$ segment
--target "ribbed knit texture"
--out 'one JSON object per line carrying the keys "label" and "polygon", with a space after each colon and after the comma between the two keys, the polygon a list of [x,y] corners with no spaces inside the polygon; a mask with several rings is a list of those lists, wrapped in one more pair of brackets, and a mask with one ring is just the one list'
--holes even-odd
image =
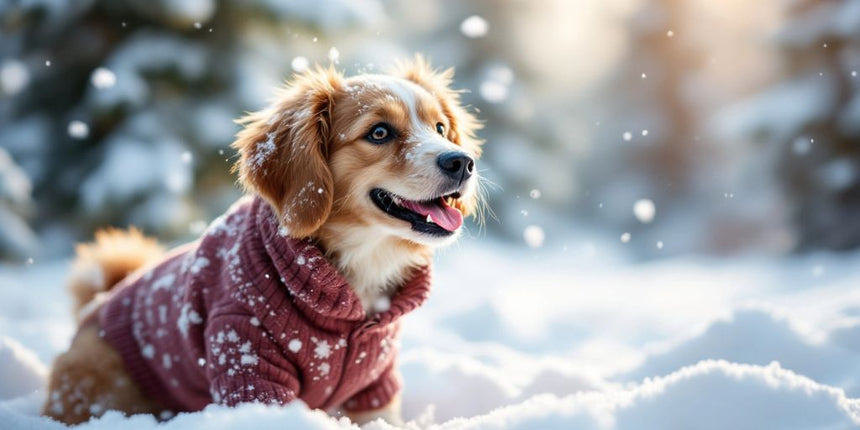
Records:
{"label": "ribbed knit texture", "polygon": [[422,304],[430,290],[430,267],[420,267],[391,300],[391,308],[368,319],[357,296],[336,269],[311,242],[287,238],[281,231],[270,206],[259,198],[241,200],[211,225],[200,241],[175,250],[165,261],[127,277],[117,288],[98,316],[106,339],[119,351],[131,376],[148,395],[173,411],[196,411],[211,403],[233,405],[244,402],[286,403],[298,398],[313,408],[326,409],[339,406],[355,412],[373,409],[386,405],[401,387],[395,365],[399,318]]}

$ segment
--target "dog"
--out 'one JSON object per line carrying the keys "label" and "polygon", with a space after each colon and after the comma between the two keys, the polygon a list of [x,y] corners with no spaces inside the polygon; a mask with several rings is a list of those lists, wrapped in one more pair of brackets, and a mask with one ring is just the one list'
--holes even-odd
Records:
{"label": "dog", "polygon": [[211,403],[233,406],[247,401],[281,405],[299,399],[310,407],[348,415],[354,422],[367,422],[380,417],[394,423],[400,421],[399,401],[400,379],[395,364],[400,317],[422,304],[430,290],[430,266],[434,249],[453,242],[462,230],[463,218],[477,213],[481,201],[476,164],[483,142],[475,135],[482,125],[461,103],[458,91],[452,89],[453,70],[437,71],[421,57],[399,64],[390,74],[369,74],[347,77],[332,68],[318,68],[293,76],[269,107],[238,120],[244,126],[233,144],[239,155],[234,170],[248,194],[212,223],[199,240],[165,253],[156,242],[136,231],[106,230],[96,233],[94,243],[79,245],[70,280],[79,327],[68,351],[58,356],[51,371],[43,414],[70,425],[83,422],[108,410],[154,414],[164,420],[178,412],[199,410]]}

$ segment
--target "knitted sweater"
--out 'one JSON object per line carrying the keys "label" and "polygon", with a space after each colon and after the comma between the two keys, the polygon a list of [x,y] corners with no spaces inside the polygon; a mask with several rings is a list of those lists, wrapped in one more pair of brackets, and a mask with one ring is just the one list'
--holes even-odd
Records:
{"label": "knitted sweater", "polygon": [[196,411],[211,403],[234,405],[245,402],[286,403],[298,398],[313,408],[327,409],[340,406],[349,411],[363,411],[385,406],[401,387],[395,365],[399,318],[424,302],[430,290],[430,267],[418,268],[410,280],[400,287],[388,310],[367,318],[360,300],[334,266],[309,241],[291,239],[282,234],[270,206],[259,198],[242,200],[211,225],[199,241],[174,250],[165,261],[131,275],[116,286],[114,295],[100,310],[99,318],[104,337],[118,350],[130,375],[147,395],[174,411]]}

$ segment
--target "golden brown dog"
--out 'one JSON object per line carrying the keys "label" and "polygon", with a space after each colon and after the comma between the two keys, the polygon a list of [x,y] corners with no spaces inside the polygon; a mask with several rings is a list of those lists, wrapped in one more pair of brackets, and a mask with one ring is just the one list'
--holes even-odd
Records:
{"label": "golden brown dog", "polygon": [[[383,305],[414,267],[429,264],[434,248],[452,242],[461,231],[462,217],[475,213],[479,202],[478,177],[474,162],[480,156],[480,140],[474,135],[480,124],[461,106],[458,93],[450,88],[453,71],[433,71],[421,57],[400,66],[390,75],[363,75],[347,78],[332,69],[318,69],[302,74],[284,88],[270,107],[241,119],[245,127],[233,145],[241,156],[235,168],[248,193],[259,195],[272,206],[285,233],[294,238],[311,238],[354,289],[368,315]],[[122,357],[100,335],[98,320],[89,317],[109,295],[112,287],[130,273],[163,257],[159,245],[137,233],[112,230],[97,233],[95,243],[80,246],[70,282],[80,327],[69,350],[56,359],[50,378],[44,414],[66,423],[80,423],[109,409],[132,413],[160,413],[157,399],[148,399],[125,372]],[[362,422],[377,416],[398,419],[398,400],[354,419]]]}

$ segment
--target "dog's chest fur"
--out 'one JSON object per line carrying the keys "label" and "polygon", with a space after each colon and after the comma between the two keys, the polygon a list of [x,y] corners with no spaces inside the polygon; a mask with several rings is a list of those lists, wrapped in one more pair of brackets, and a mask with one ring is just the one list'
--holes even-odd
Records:
{"label": "dog's chest fur", "polygon": [[[405,281],[414,268],[429,264],[432,256],[428,250],[400,239],[385,235],[371,227],[358,228],[329,226],[322,235],[322,242],[329,256],[349,283],[360,300],[365,311],[368,315],[386,310],[389,297],[395,293],[394,289]],[[421,248],[421,252],[416,252],[416,248]],[[336,242],[330,238],[337,238]]]}

